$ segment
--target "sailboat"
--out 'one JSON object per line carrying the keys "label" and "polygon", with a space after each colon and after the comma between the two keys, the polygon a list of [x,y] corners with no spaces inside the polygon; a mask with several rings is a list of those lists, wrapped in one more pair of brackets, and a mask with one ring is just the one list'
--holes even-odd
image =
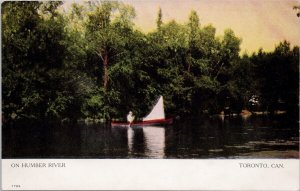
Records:
{"label": "sailboat", "polygon": [[142,121],[134,121],[130,124],[129,122],[116,122],[114,121],[110,124],[113,126],[145,126],[162,125],[172,124],[174,119],[170,118],[166,119],[165,116],[163,98],[163,96],[160,96],[158,100],[149,114],[142,119]]}

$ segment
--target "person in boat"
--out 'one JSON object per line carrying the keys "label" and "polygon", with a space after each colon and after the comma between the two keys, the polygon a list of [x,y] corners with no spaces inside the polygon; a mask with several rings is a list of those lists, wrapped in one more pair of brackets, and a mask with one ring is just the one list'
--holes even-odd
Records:
{"label": "person in boat", "polygon": [[134,117],[132,112],[131,110],[127,116],[127,120],[129,123],[129,125],[131,125],[135,117],[135,115]]}

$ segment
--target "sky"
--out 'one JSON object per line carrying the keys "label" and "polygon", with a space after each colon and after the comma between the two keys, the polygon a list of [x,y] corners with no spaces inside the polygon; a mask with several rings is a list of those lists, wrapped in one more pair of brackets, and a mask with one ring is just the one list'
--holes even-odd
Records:
{"label": "sky", "polygon": [[293,10],[293,6],[300,5],[300,1],[294,0],[121,0],[121,1],[134,7],[136,12],[136,17],[134,21],[138,29],[146,33],[155,30],[157,15],[159,7],[162,8],[163,22],[167,22],[173,19],[182,24],[187,23],[191,10],[195,10],[200,18],[200,25],[203,26],[211,24],[217,29],[217,36],[222,36],[225,29],[230,28],[234,31],[236,35],[242,39],[241,49],[241,53],[245,52],[250,53],[257,52],[259,48],[263,48],[266,51],[272,51],[279,42],[286,40],[290,42],[292,46],[296,45],[300,46],[300,17],[296,17],[297,11]]}
{"label": "sky", "polygon": [[200,25],[203,26],[211,24],[217,29],[217,36],[223,35],[226,28],[231,28],[238,37],[242,38],[241,50],[244,52],[251,53],[261,48],[266,51],[272,51],[279,42],[285,40],[289,41],[293,45],[300,45],[300,18],[296,16],[296,10],[293,10],[293,6],[300,4],[300,2],[295,0],[184,0],[123,0],[124,3],[129,4],[135,7],[136,13],[135,23],[138,28],[144,32],[148,32],[155,29],[156,25],[157,14],[159,7],[162,8],[163,22],[167,22],[174,19],[180,23],[187,23],[191,10],[195,10],[200,18]]}

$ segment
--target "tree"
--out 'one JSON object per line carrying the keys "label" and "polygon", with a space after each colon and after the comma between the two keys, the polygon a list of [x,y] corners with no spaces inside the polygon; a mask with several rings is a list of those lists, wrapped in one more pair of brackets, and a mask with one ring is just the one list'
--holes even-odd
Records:
{"label": "tree", "polygon": [[91,4],[90,9],[92,10],[88,17],[86,34],[90,49],[101,59],[103,67],[103,87],[105,91],[108,89],[109,75],[109,66],[112,59],[116,56],[123,54],[120,47],[124,47],[125,43],[123,37],[133,24],[132,24],[131,20],[135,15],[133,8],[124,5],[116,2],[96,2]]}
{"label": "tree", "polygon": [[157,29],[159,30],[160,29],[163,22],[162,21],[162,12],[161,8],[159,8],[157,22],[156,21],[157,25]]}
{"label": "tree", "polygon": [[292,47],[286,40],[280,43],[273,52],[267,53],[261,50],[250,56],[239,56],[241,40],[231,29],[225,30],[223,36],[216,36],[216,29],[213,25],[200,26],[200,19],[195,11],[191,11],[187,24],[181,24],[173,20],[166,23],[162,23],[162,12],[159,8],[156,30],[147,34],[135,29],[133,21],[135,14],[133,7],[119,2],[104,1],[90,2],[86,4],[73,4],[69,10],[61,12],[58,8],[62,3],[54,1],[52,2],[4,2],[2,8],[2,24],[3,114],[5,118],[58,119],[98,118],[103,119],[124,118],[131,109],[138,118],[144,116],[150,110],[154,100],[160,95],[164,95],[167,114],[186,116],[198,116],[204,112],[217,113],[223,110],[224,104],[229,96],[233,108],[237,111],[247,107],[249,98],[253,95],[259,96],[262,108],[272,111],[279,109],[284,109],[291,113],[297,113],[298,105],[298,77],[299,47]]}
{"label": "tree", "polygon": [[261,97],[261,102],[263,109],[270,111],[272,114],[276,110],[284,110],[288,112],[292,115],[298,115],[298,86],[299,78],[298,80],[299,64],[299,47],[290,48],[290,42],[284,41],[278,44],[273,52],[266,53],[261,48],[256,55],[255,53],[251,58],[251,60],[254,64],[256,69],[255,71],[256,81],[258,85],[259,96]]}
{"label": "tree", "polygon": [[194,61],[193,57],[194,59],[199,53],[197,50],[196,43],[198,39],[199,41],[199,32],[200,28],[199,22],[199,18],[196,12],[197,11],[191,11],[189,19],[188,27],[189,31],[189,46],[188,57],[187,64],[188,62],[188,67],[187,69],[189,73],[192,65]]}
{"label": "tree", "polygon": [[99,58],[88,61],[97,68],[100,65],[102,65],[102,70],[97,70],[100,72],[94,76],[100,81],[102,76],[102,85],[97,86],[104,89],[98,92],[101,97],[104,104],[102,108],[103,115],[108,119],[113,116],[117,116],[124,112],[125,109],[130,106],[124,106],[130,102],[129,96],[127,96],[134,84],[132,80],[133,70],[133,66],[138,59],[136,58],[137,50],[134,42],[140,43],[140,33],[133,31],[133,24],[132,20],[135,15],[134,9],[130,6],[121,3],[113,2],[97,2],[88,8],[91,10],[86,23],[86,38],[88,41],[88,51],[91,56]]}
{"label": "tree", "polygon": [[258,77],[256,74],[256,67],[249,56],[245,53],[237,64],[233,65],[233,67],[230,73],[230,79],[228,82],[228,87],[230,94],[235,102],[236,100],[235,106],[237,110],[246,109],[252,109],[250,108],[249,107],[249,101],[251,97],[255,95],[256,96],[260,95],[259,86],[259,82]]}
{"label": "tree", "polygon": [[48,81],[53,79],[53,70],[57,69],[61,69],[64,55],[64,47],[61,43],[61,39],[64,39],[63,22],[60,15],[55,10],[62,3],[56,2],[50,2],[46,3],[36,2],[5,2],[2,7],[3,45],[2,43],[3,53],[3,105],[4,114],[6,118],[17,117],[44,118],[49,108],[48,104],[53,97],[51,90],[56,89]]}

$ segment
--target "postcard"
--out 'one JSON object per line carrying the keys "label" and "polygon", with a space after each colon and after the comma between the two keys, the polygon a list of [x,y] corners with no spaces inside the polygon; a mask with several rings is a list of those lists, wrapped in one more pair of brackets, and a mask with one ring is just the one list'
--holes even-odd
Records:
{"label": "postcard", "polygon": [[299,190],[299,85],[300,3],[294,0],[149,0],[93,1],[4,1],[1,5],[1,140],[2,190]]}

